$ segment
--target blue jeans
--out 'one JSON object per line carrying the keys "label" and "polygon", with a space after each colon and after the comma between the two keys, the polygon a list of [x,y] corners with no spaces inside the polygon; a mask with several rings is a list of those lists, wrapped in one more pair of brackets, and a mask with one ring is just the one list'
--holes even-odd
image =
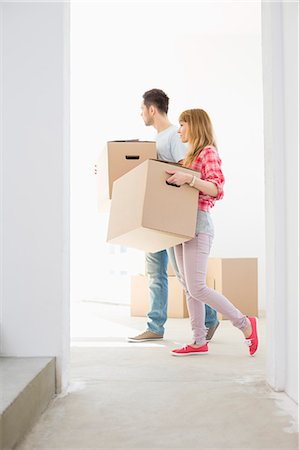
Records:
{"label": "blue jeans", "polygon": [[[173,247],[167,250],[163,250],[155,253],[146,253],[146,259],[147,273],[149,281],[149,291],[151,308],[147,316],[147,329],[159,335],[164,335],[164,325],[167,319],[168,293],[168,272],[167,274],[168,257],[178,279],[181,280],[181,278],[176,261]],[[205,326],[209,328],[217,323],[217,312],[206,304],[205,306]]]}

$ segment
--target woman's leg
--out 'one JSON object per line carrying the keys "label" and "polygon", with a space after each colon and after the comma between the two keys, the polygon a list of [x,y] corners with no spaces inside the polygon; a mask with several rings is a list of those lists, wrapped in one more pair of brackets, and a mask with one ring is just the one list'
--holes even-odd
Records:
{"label": "woman's leg", "polygon": [[[188,302],[191,314],[196,311],[196,303],[206,303],[217,311],[223,314],[230,319],[235,326],[244,332],[247,328],[251,329],[248,319],[233,305],[229,301],[226,297],[210,288],[206,287],[206,277],[208,258],[212,242],[212,236],[202,233],[200,233],[189,241],[182,244],[182,258],[184,266],[184,277],[187,290],[190,296]],[[194,331],[196,336],[199,336],[199,344],[203,346],[202,331],[202,326],[196,317],[191,317],[191,321],[195,323],[198,329]]]}
{"label": "woman's leg", "polygon": [[207,330],[205,326],[205,305],[201,302],[194,300],[190,294],[188,290],[187,284],[185,280],[185,270],[183,250],[183,244],[180,244],[175,247],[175,255],[177,263],[181,276],[180,280],[184,287],[186,294],[187,306],[189,314],[192,329],[193,333],[193,341],[197,344],[204,345],[206,341],[205,338]]}
{"label": "woman's leg", "polygon": [[[217,312],[209,306],[205,304],[205,325],[207,329],[214,327],[217,327],[218,321],[217,316]],[[167,248],[167,252],[169,260],[172,266],[173,270],[175,274],[178,279],[182,284],[185,287],[184,283],[182,279],[182,276],[178,267],[177,260],[175,254],[175,247]]]}

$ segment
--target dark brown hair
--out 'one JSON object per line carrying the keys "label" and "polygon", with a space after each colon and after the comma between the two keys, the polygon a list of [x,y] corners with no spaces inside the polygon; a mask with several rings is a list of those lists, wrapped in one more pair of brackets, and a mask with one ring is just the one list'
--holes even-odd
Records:
{"label": "dark brown hair", "polygon": [[169,98],[165,93],[165,92],[159,89],[152,89],[148,91],[146,91],[143,95],[143,99],[144,103],[147,107],[147,108],[152,105],[156,107],[161,113],[163,113],[167,114],[168,110]]}

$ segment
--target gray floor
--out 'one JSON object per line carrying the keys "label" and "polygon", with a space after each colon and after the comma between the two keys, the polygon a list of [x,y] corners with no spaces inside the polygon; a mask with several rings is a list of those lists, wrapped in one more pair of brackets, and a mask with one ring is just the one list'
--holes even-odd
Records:
{"label": "gray floor", "polygon": [[297,418],[297,407],[286,395],[273,392],[265,383],[265,320],[260,320],[261,349],[254,358],[249,357],[240,332],[227,321],[222,322],[210,347],[209,355],[176,358],[168,354],[171,348],[190,341],[190,330],[189,319],[170,319],[167,323],[166,339],[160,343],[132,344],[126,342],[125,337],[144,329],[145,320],[141,318],[131,318],[127,307],[87,303],[74,305],[72,309],[72,355],[71,382],[68,394],[56,398],[17,450],[57,449],[61,450],[116,449],[146,449],[150,450],[181,449],[214,449],[245,449],[298,449]]}

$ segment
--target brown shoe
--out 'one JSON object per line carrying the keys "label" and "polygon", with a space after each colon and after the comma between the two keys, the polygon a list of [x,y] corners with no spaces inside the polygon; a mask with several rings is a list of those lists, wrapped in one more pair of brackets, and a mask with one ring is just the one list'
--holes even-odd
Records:
{"label": "brown shoe", "polygon": [[209,328],[208,329],[206,336],[206,341],[209,342],[210,342],[214,334],[220,323],[219,320],[216,324]]}
{"label": "brown shoe", "polygon": [[146,331],[134,337],[130,337],[128,338],[128,342],[143,342],[150,341],[159,340],[163,339],[163,336],[159,335],[148,330],[146,330]]}

